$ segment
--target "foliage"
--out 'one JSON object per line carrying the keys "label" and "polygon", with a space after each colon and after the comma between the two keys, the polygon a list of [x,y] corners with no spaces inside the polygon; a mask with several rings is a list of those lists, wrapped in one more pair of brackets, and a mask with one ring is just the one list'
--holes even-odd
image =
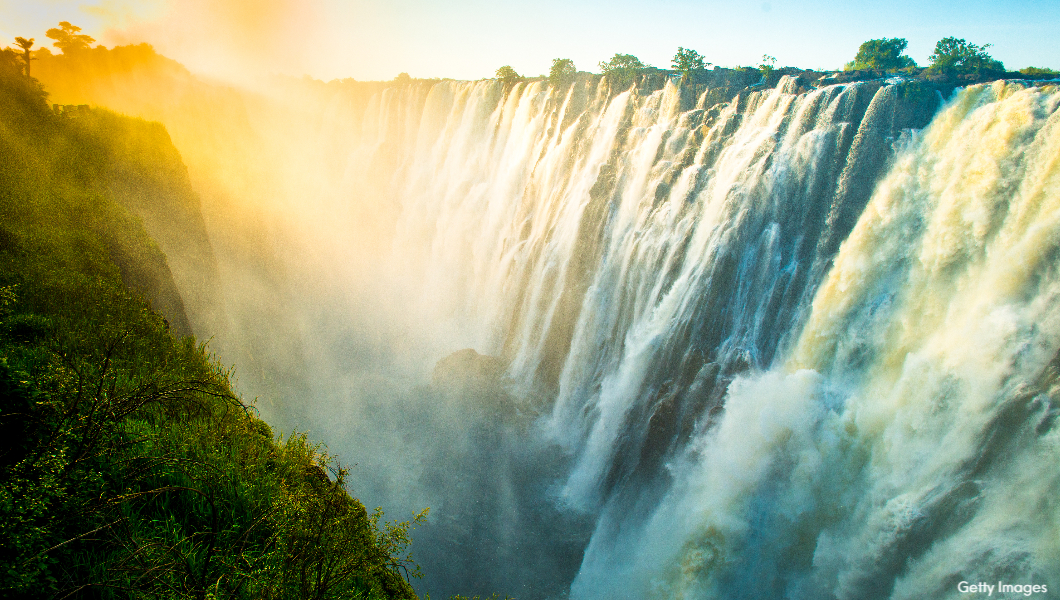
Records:
{"label": "foliage", "polygon": [[88,49],[90,44],[96,41],[93,38],[85,34],[80,34],[81,28],[65,21],[59,22],[59,28],[51,28],[46,31],[46,36],[56,41],[52,44],[61,50],[65,54],[70,54]]}
{"label": "foliage", "polygon": [[694,73],[704,70],[706,66],[713,63],[704,63],[704,57],[694,50],[684,48],[679,46],[677,52],[672,60],[672,68],[682,74],[681,81],[686,82],[690,81]]}
{"label": "foliage", "polygon": [[611,84],[612,89],[618,90],[627,88],[632,84],[635,77],[638,72],[646,67],[638,58],[632,55],[616,53],[608,62],[600,62],[599,66],[605,76]]}
{"label": "foliage", "polygon": [[1004,71],[1003,63],[992,58],[986,51],[992,44],[987,44],[980,46],[969,43],[963,39],[947,37],[937,42],[934,52],[928,57],[931,62],[930,72],[944,74],[959,74],[980,73],[984,71]]}
{"label": "foliage", "polygon": [[[117,156],[108,136],[122,136],[127,119],[95,110],[63,116],[50,110],[36,81],[0,68],[0,152],[9,159],[0,162],[0,434],[5,442],[0,453],[0,596],[24,598],[415,598],[407,579],[418,573],[407,550],[412,523],[383,524],[345,491],[345,472],[317,446],[297,434],[275,442],[270,428],[231,391],[228,375],[191,336],[175,340],[163,318],[125,284],[113,256],[119,247],[135,261],[165,260],[135,218],[111,199],[104,173],[128,157]],[[144,136],[141,161],[154,161],[159,178],[184,171],[165,162],[177,160],[166,135]]]}
{"label": "foliage", "polygon": [[576,69],[573,60],[557,58],[553,59],[548,78],[550,85],[555,88],[564,88],[573,83],[576,73]]}
{"label": "foliage", "polygon": [[[14,129],[13,133],[27,133],[35,128],[38,123],[50,113],[45,100],[47,96],[36,79],[25,77],[19,56],[14,51],[6,50],[0,56],[0,115],[7,126]],[[0,161],[0,174],[13,165],[13,161],[6,158]],[[0,129],[0,152],[7,153],[4,135]]]}
{"label": "foliage", "polygon": [[9,76],[14,73],[21,73],[23,68],[19,54],[9,48],[0,49],[0,76]]}
{"label": "foliage", "polygon": [[505,65],[497,69],[495,77],[507,86],[522,80],[522,76],[517,73],[510,65]]}
{"label": "foliage", "polygon": [[1040,78],[1055,77],[1060,76],[1060,72],[1049,68],[1027,67],[1019,70],[1020,73],[1029,77]]}
{"label": "foliage", "polygon": [[915,62],[903,53],[908,45],[908,41],[903,38],[882,38],[869,40],[861,44],[853,62],[847,65],[848,69],[861,70],[871,69],[884,72],[897,70],[916,66]]}
{"label": "foliage", "polygon": [[771,55],[764,54],[762,57],[762,62],[759,67],[759,70],[762,74],[763,80],[769,80],[774,70],[774,66],[777,59]]}

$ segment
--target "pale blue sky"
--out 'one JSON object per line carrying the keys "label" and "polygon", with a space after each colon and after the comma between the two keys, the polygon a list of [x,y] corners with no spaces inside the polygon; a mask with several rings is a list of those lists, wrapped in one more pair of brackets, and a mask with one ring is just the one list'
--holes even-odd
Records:
{"label": "pale blue sky", "polygon": [[445,2],[422,0],[35,0],[0,0],[0,43],[10,43],[17,34],[49,43],[43,32],[61,20],[71,21],[106,45],[145,41],[196,71],[214,75],[255,72],[306,73],[319,78],[390,79],[403,70],[416,77],[448,77],[472,79],[492,76],[497,67],[508,63],[524,76],[546,73],[554,57],[572,58],[580,70],[598,71],[596,64],[617,52],[634,54],[647,63],[667,68],[678,45],[697,50],[713,63],[725,66],[757,64],[764,53],[776,56],[777,64],[813,68],[838,68],[853,57],[862,40],[884,37],[908,38],[908,54],[923,66],[938,39],[953,35],[977,44],[992,43],[991,54],[1012,70],[1031,65],[1060,69],[1060,0],[832,1],[757,0],[750,2],[671,0],[640,1],[622,0],[464,0]]}

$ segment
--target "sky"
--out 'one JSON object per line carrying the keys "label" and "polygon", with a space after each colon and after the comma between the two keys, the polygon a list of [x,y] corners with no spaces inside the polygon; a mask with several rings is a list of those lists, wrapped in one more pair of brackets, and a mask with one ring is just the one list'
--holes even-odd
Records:
{"label": "sky", "polygon": [[1012,70],[1032,66],[1060,69],[1060,0],[753,0],[737,2],[714,0],[455,0],[444,2],[425,0],[0,0],[0,45],[11,45],[15,36],[34,37],[38,44],[51,45],[44,32],[61,21],[69,21],[106,46],[145,42],[201,75],[231,79],[278,73],[327,79],[390,80],[403,71],[414,77],[491,78],[499,66],[509,65],[524,76],[547,74],[553,58],[572,58],[579,70],[599,72],[598,64],[616,53],[633,54],[647,64],[667,68],[678,46],[694,49],[715,65],[730,67],[760,64],[764,53],[777,58],[776,65],[835,70],[854,57],[862,41],[888,36],[908,39],[907,54],[924,67],[938,39],[952,35],[976,44],[992,44],[988,51]]}

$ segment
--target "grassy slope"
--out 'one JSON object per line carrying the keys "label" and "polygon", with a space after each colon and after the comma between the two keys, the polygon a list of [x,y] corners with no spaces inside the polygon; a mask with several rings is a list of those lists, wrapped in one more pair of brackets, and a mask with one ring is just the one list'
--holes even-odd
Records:
{"label": "grassy slope", "polygon": [[296,436],[276,444],[269,429],[231,393],[226,375],[191,337],[174,338],[167,323],[123,279],[165,287],[168,270],[163,254],[106,183],[116,170],[181,173],[167,136],[143,135],[136,156],[156,156],[157,166],[132,165],[113,142],[141,124],[98,111],[72,119],[52,114],[38,85],[0,64],[0,435],[6,443],[0,454],[0,594],[10,597],[164,597],[168,598],[415,597],[403,575],[407,566],[407,524],[383,525],[343,489],[341,470],[328,478],[319,448]]}

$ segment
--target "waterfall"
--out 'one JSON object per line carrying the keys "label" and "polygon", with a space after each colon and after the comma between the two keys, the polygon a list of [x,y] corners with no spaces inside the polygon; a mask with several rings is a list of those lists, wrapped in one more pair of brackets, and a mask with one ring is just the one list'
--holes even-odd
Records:
{"label": "waterfall", "polygon": [[[385,269],[399,319],[432,361],[466,347],[502,360],[504,393],[521,424],[499,448],[525,448],[527,465],[550,451],[563,456],[530,487],[551,510],[587,520],[571,598],[770,598],[957,597],[960,580],[1060,586],[1060,490],[1057,371],[1060,359],[1060,91],[1002,82],[959,90],[948,102],[919,82],[861,82],[806,90],[787,77],[775,89],[742,93],[716,105],[668,82],[660,89],[613,90],[596,78],[582,78],[564,90],[540,81],[505,87],[498,81],[425,83],[389,88],[369,101],[349,155],[348,184],[394,210],[392,247]],[[549,549],[515,532],[510,556]],[[509,515],[534,509],[508,488]]]}

